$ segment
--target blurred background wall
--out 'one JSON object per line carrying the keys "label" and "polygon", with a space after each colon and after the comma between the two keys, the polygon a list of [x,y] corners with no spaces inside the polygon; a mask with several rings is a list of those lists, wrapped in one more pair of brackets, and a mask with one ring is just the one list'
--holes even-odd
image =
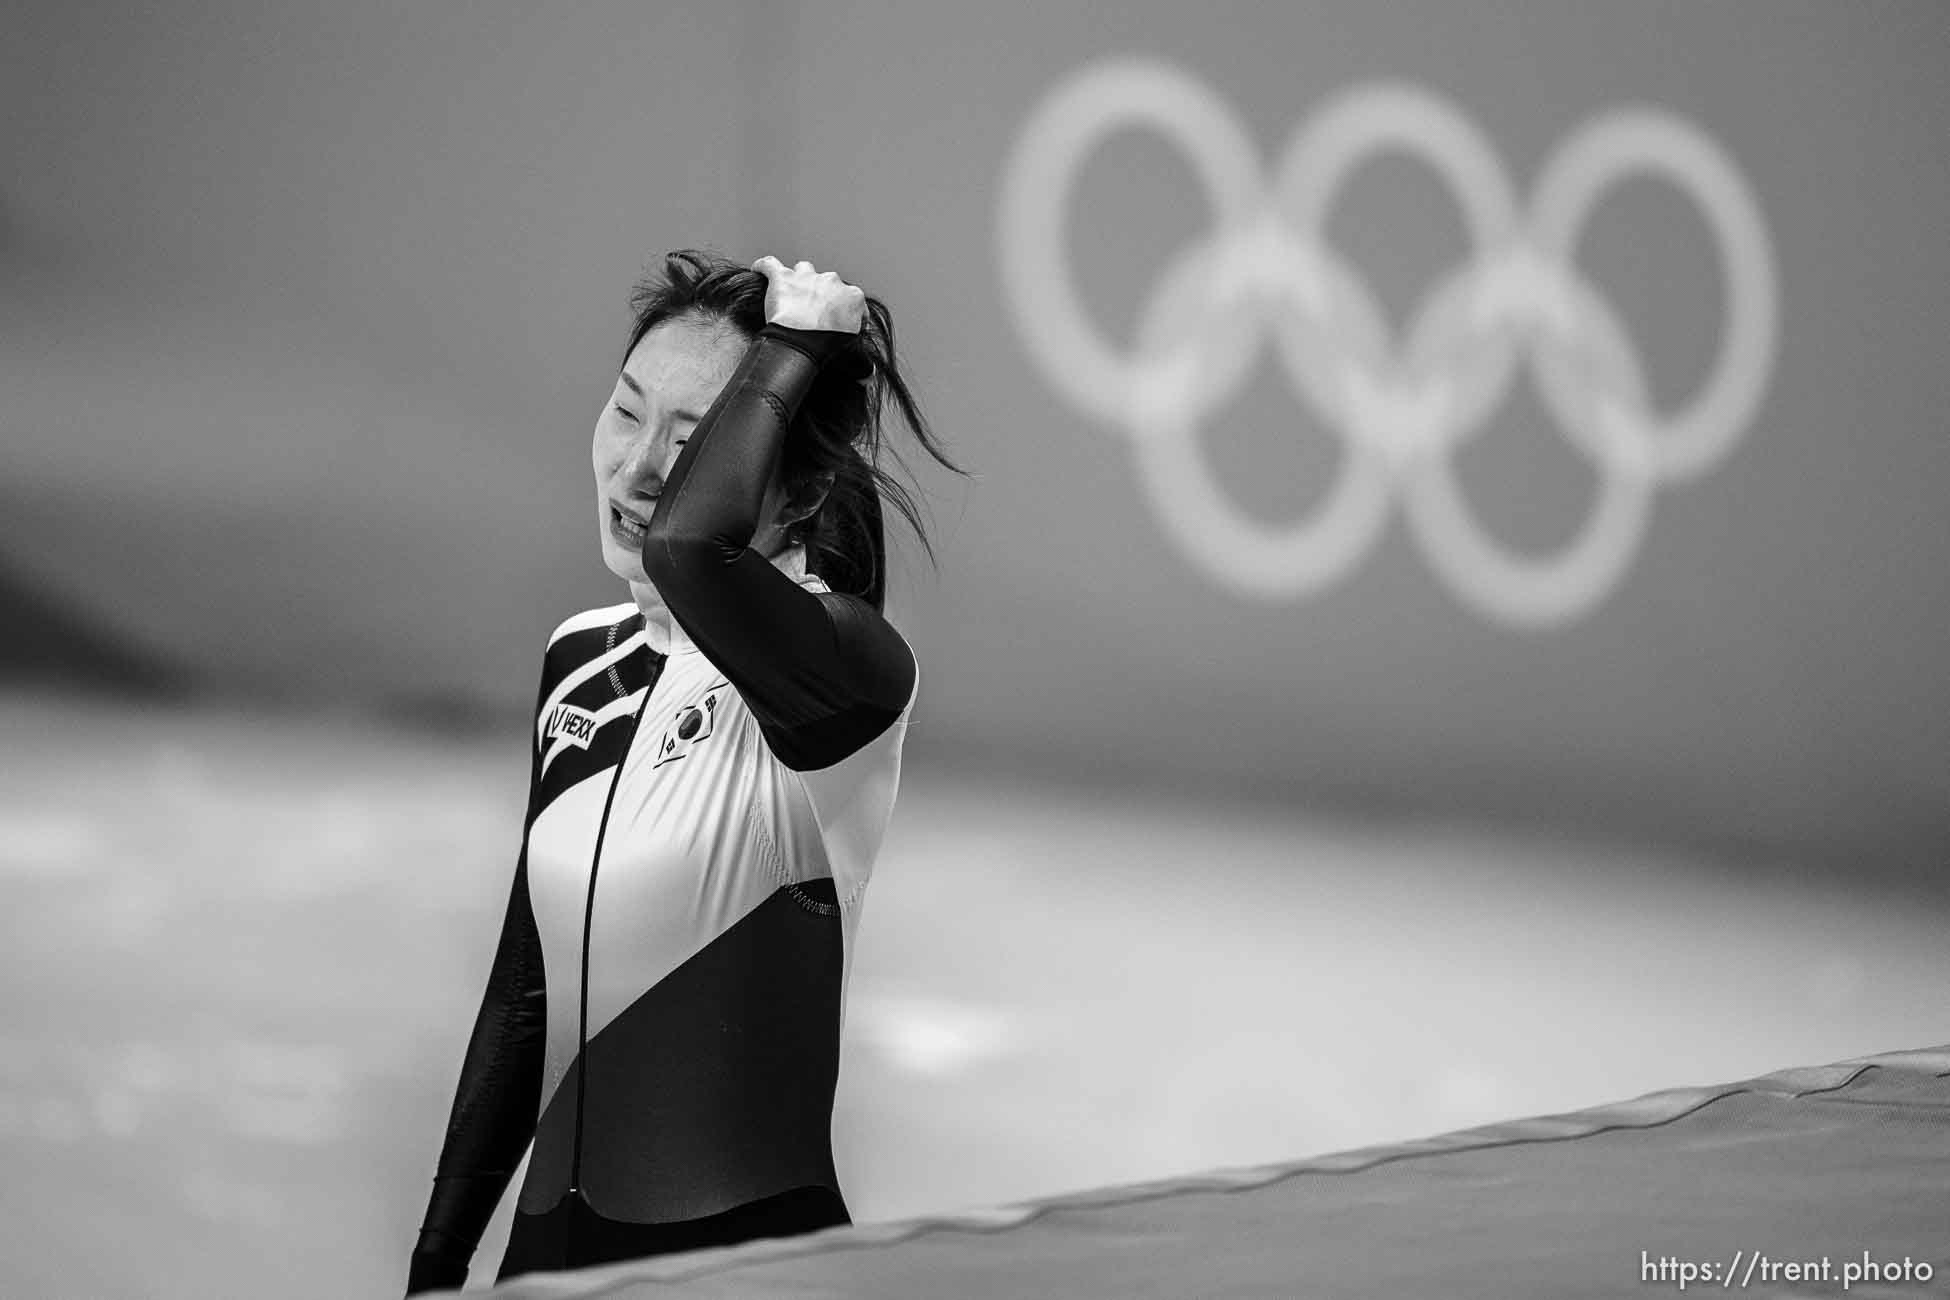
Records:
{"label": "blurred background wall", "polygon": [[0,425],[1,1136],[6,1291],[18,1294],[385,1294],[402,1275],[519,835],[520,727],[547,631],[569,612],[622,598],[591,537],[588,434],[621,356],[629,282],[670,247],[813,259],[891,302],[925,407],[976,481],[925,470],[939,569],[902,538],[890,611],[923,665],[902,797],[865,928],[835,1133],[856,1216],[866,1219],[1384,1139],[1946,1037],[1943,852],[1950,843],[1950,533],[1947,23],[1939,3],[866,5],[25,3],[0,43]]}
{"label": "blurred background wall", "polygon": [[[1950,584],[1941,579],[1950,478],[1941,323],[1946,317],[1943,17],[1937,6],[1456,5],[978,8],[869,6],[109,6],[18,5],[0,79],[10,161],[0,202],[0,550],[17,608],[55,606],[117,647],[221,689],[513,710],[528,700],[539,644],[557,618],[615,594],[591,545],[585,441],[623,340],[628,282],[664,248],[710,244],[744,260],[770,249],[841,268],[892,302],[934,420],[981,477],[972,487],[931,472],[942,567],[908,564],[895,601],[927,671],[917,742],[998,762],[1413,809],[1552,821],[1928,871],[1950,834]],[[998,197],[1034,109],[1112,55],[1161,61],[1232,117],[1269,189],[1290,139],[1350,92],[1397,82],[1443,99],[1527,215],[1552,157],[1579,128],[1645,104],[1678,118],[1716,147],[1757,208],[1765,246],[1724,249],[1692,188],[1648,166],[1596,183],[1571,257],[1633,350],[1650,419],[1679,414],[1706,384],[1733,329],[1724,267],[1752,251],[1778,304],[1778,328],[1750,364],[1755,395],[1705,472],[1640,492],[1643,523],[1600,591],[1543,623],[1486,613],[1416,531],[1406,486],[1387,487],[1372,540],[1311,591],[1253,596],[1178,543],[1157,499],[1194,494],[1184,469],[1153,491],[1129,435],[1066,398],[1006,299]],[[1088,321],[1124,354],[1164,269],[1215,226],[1197,158],[1156,130],[1128,125],[1076,157],[1061,249]],[[1195,421],[1213,487],[1238,519],[1275,527],[1319,511],[1362,446],[1287,378],[1267,343],[1291,300],[1201,359],[1258,362]],[[1474,240],[1440,161],[1384,140],[1352,148],[1311,232],[1351,268],[1389,327],[1404,333],[1445,278],[1498,251]],[[1481,535],[1525,563],[1574,548],[1618,484],[1540,398],[1521,336],[1504,394],[1446,461]],[[1459,382],[1487,373],[1484,340],[1449,331],[1427,373]],[[1615,365],[1570,386],[1601,397],[1625,383]],[[1220,546],[1245,571],[1257,548]]]}
{"label": "blurred background wall", "polygon": [[[37,4],[17,8],[0,93],[12,124],[0,218],[5,563],[19,600],[49,598],[120,647],[224,690],[518,708],[553,620],[614,593],[590,546],[584,442],[620,348],[629,280],[664,248],[780,249],[853,274],[893,303],[933,417],[982,479],[932,477],[943,567],[909,570],[896,602],[927,667],[918,741],[1053,770],[1128,768],[1155,781],[1589,824],[1923,872],[1950,831],[1949,585],[1940,576],[1950,479],[1942,332],[1950,291],[1942,266],[1942,14],[1931,5],[1827,6],[1082,6],[1008,14],[932,6],[575,6],[574,10]],[[1486,614],[1436,571],[1395,488],[1370,545],[1310,594],[1243,595],[1173,541],[1125,436],[1057,391],[1004,300],[997,194],[1034,105],[1109,55],[1158,58],[1208,89],[1272,176],[1286,141],[1351,89],[1402,81],[1444,99],[1490,146],[1503,183],[1527,210],[1545,164],[1580,126],[1646,102],[1690,124],[1729,159],[1763,218],[1779,336],[1761,355],[1756,401],[1709,472],[1647,489],[1642,534],[1598,598],[1541,626]],[[1722,253],[1701,202],[1667,174],[1626,169],[1593,196],[1573,261],[1621,324],[1656,418],[1694,400],[1731,330]],[[1064,252],[1089,319],[1122,350],[1165,265],[1214,228],[1193,157],[1155,131],[1120,129],[1077,158]],[[1520,349],[1506,393],[1448,462],[1484,537],[1538,562],[1577,543],[1612,478],[1545,407]],[[1385,142],[1353,153],[1317,228],[1398,330],[1478,249],[1443,171]],[[1298,520],[1327,500],[1352,446],[1263,352],[1247,380],[1198,423],[1211,479],[1247,522]]]}

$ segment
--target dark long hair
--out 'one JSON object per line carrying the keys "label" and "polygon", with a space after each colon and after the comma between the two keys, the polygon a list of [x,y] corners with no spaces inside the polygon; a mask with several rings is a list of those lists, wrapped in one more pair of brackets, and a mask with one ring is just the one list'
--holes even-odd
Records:
{"label": "dark long hair", "polygon": [[[960,475],[967,473],[950,459],[929,426],[897,364],[893,321],[885,302],[868,295],[862,329],[843,355],[828,361],[801,404],[784,446],[782,473],[787,492],[795,492],[823,474],[832,473],[832,485],[817,511],[795,526],[793,537],[807,547],[809,571],[817,573],[832,590],[858,595],[880,610],[885,608],[886,556],[881,503],[888,500],[909,524],[933,562],[934,556],[913,493],[879,464],[883,447],[905,468],[897,450],[885,446],[881,419],[890,399],[922,448],[937,462]],[[652,328],[674,318],[693,317],[728,323],[749,341],[765,327],[766,276],[715,253],[688,249],[667,253],[661,271],[648,274],[633,288],[630,303],[635,318],[624,361]]]}

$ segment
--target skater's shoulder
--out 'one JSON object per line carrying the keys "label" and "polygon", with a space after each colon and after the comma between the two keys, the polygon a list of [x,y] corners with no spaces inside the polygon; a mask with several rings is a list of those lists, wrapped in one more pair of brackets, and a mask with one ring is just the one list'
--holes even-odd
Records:
{"label": "skater's shoulder", "polygon": [[603,632],[619,627],[639,614],[637,606],[632,602],[625,601],[617,604],[587,609],[566,617],[558,623],[548,638],[548,647],[552,650],[560,644],[573,639],[580,633]]}

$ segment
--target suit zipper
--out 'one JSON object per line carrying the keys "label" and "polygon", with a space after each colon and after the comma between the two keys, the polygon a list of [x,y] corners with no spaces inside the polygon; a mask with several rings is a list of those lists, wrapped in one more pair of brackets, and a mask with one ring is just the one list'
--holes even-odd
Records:
{"label": "suit zipper", "polygon": [[589,1070],[587,1029],[590,968],[590,939],[597,874],[609,816],[616,791],[652,692],[661,674],[661,665],[653,662],[643,699],[634,715],[605,800],[589,868],[581,951],[576,1110],[569,1195],[580,1195],[586,1089]]}

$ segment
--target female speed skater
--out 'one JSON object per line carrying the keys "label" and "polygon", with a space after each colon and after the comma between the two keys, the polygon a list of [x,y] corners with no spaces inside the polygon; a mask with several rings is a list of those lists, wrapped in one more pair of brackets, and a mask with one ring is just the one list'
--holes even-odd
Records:
{"label": "female speed skater", "polygon": [[928,545],[910,495],[879,466],[883,410],[892,405],[929,455],[954,471],[898,369],[888,308],[832,273],[764,256],[748,269],[710,253],[678,251],[634,292],[634,330],[592,441],[601,556],[631,600],[565,619],[548,641],[531,732],[531,777],[524,831],[502,933],[466,1054],[406,1292],[459,1287],[484,1229],[532,1138],[533,1148],[498,1278],[806,1232],[850,1222],[829,1142],[844,999],[863,895],[892,809],[919,676],[911,648],[882,614],[887,577],[880,502],[890,500]]}

